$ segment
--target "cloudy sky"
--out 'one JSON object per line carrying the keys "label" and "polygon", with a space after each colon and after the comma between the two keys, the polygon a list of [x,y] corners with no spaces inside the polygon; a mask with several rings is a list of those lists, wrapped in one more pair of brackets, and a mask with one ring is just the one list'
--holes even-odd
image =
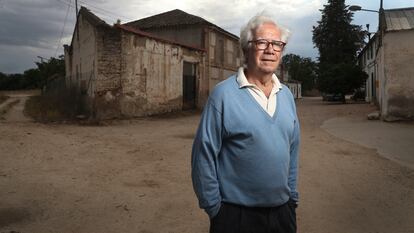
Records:
{"label": "cloudy sky", "polygon": [[[320,18],[320,10],[328,0],[180,0],[159,0],[155,1],[143,0],[78,0],[78,5],[84,6],[111,25],[118,19],[123,23],[175,9],[179,9],[201,17],[239,36],[240,27],[251,17],[258,12],[265,10],[274,13],[276,19],[282,24],[290,28],[293,33],[286,52],[316,59],[318,54],[312,43],[312,28]],[[36,66],[35,62],[40,61],[39,56],[47,58],[60,56],[63,52],[63,44],[70,43],[75,23],[75,0],[0,0],[0,72],[7,73],[19,73]],[[370,24],[370,31],[376,31],[378,18],[377,13],[365,12],[355,12],[354,19],[354,24],[363,25]],[[378,9],[380,0],[347,0],[346,5],[359,5],[366,9]],[[414,6],[414,0],[384,0],[384,9]]]}

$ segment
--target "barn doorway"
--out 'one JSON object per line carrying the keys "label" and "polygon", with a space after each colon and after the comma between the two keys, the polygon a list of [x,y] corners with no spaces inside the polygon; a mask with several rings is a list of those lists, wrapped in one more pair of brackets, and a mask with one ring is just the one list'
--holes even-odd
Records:
{"label": "barn doorway", "polygon": [[186,62],[184,60],[183,69],[183,110],[194,109],[196,106],[196,73],[197,67],[196,63],[192,63]]}

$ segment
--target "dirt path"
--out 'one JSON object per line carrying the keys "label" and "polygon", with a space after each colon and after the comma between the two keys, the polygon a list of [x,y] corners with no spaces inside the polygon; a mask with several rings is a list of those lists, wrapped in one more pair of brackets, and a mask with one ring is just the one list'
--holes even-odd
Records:
{"label": "dirt path", "polygon": [[[7,109],[3,115],[1,120],[11,123],[14,122],[23,122],[32,121],[30,118],[26,117],[23,113],[24,107],[28,97],[10,97],[3,105],[3,109],[7,107]],[[0,105],[0,109],[2,109],[1,107]]]}
{"label": "dirt path", "polygon": [[357,144],[376,149],[379,154],[385,157],[411,169],[414,169],[414,126],[413,122],[396,122],[392,123],[381,121],[369,120],[366,118],[339,117],[330,119],[324,122],[321,128],[333,135],[351,142]]}
{"label": "dirt path", "polygon": [[31,122],[32,120],[24,115],[23,113],[24,107],[26,102],[30,96],[38,95],[40,94],[38,90],[31,90],[27,91],[5,91],[1,92],[1,93],[10,97],[6,101],[1,104],[0,105],[0,121],[9,122],[7,123],[22,122]]}
{"label": "dirt path", "polygon": [[[47,125],[31,122],[0,122],[0,232],[85,232],[198,233],[208,232],[208,218],[198,207],[190,179],[190,155],[192,139],[199,120],[199,113],[186,113],[175,116],[113,122],[109,125],[98,127],[67,125]],[[329,105],[315,99],[308,99],[297,102],[302,126],[302,141],[299,189],[302,195],[298,215],[299,232],[306,233],[358,232],[389,233],[409,233],[414,229],[414,172],[379,156],[375,151],[337,138],[322,130],[319,126],[327,119],[346,116],[359,117],[373,110],[370,105]]]}
{"label": "dirt path", "polygon": [[372,106],[366,104],[340,105],[322,103],[316,100],[304,100],[299,105],[299,113],[302,123],[302,148],[300,184],[300,190],[302,194],[301,205],[299,212],[299,226],[302,233],[314,232],[370,232],[374,233],[381,232],[394,232],[404,233],[413,232],[414,228],[414,171],[384,158],[377,154],[376,150],[367,148],[330,135],[319,127],[323,122],[334,117],[363,118],[370,112],[374,110]]}

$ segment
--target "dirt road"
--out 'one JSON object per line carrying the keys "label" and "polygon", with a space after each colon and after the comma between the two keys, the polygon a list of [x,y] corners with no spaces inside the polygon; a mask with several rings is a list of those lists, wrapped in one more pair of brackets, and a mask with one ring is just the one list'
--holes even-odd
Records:
{"label": "dirt road", "polygon": [[[208,232],[208,218],[198,207],[192,188],[190,177],[190,154],[192,141],[199,119],[199,113],[184,113],[173,116],[113,122],[105,126],[87,126],[52,124],[47,125],[33,122],[0,121],[0,232],[62,232],[88,232],[193,233]],[[305,99],[298,102],[298,110],[301,121],[302,137],[299,190],[301,194],[300,206],[298,210],[298,226],[301,233],[359,232],[364,233],[414,233],[414,171],[379,156],[375,151],[332,136],[319,127],[326,120],[338,116],[363,117],[374,109],[368,104],[329,105],[316,99]]]}

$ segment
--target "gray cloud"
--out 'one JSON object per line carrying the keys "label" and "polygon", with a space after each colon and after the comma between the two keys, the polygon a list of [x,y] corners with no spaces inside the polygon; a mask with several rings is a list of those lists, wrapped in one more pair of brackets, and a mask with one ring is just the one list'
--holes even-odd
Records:
{"label": "gray cloud", "polygon": [[[55,55],[68,5],[64,3],[65,0],[58,1],[54,0],[31,1],[13,0],[2,0],[0,7],[0,71],[8,73],[22,72],[27,69],[35,67],[35,61],[38,61],[37,56],[50,57]],[[75,21],[75,13],[73,10],[71,17],[68,16],[65,33],[67,37],[71,32]],[[64,49],[59,48],[60,55]]]}
{"label": "gray cloud", "polygon": [[[302,56],[316,58],[318,53],[313,47],[311,29],[320,18],[319,10],[327,0],[276,0],[272,1],[264,0],[182,0],[178,1],[164,0],[153,1],[141,0],[79,0],[79,5],[83,5],[108,23],[113,24],[118,18],[125,22],[134,20],[177,8],[204,18],[238,36],[240,28],[251,16],[264,9],[271,11],[282,24],[289,27],[293,32],[292,38],[289,42],[286,53],[294,53]],[[35,62],[40,60],[36,56],[50,57],[54,56],[57,48],[57,55],[64,53],[62,43],[70,43],[75,23],[74,0],[0,0],[0,72],[12,73],[26,70],[35,66]],[[371,31],[375,31],[378,15],[374,13],[356,12],[354,23],[360,25],[371,24]],[[348,5],[360,5],[368,9],[377,9],[380,1],[374,0],[349,0]],[[383,7],[388,8],[408,7],[410,1],[395,0],[385,2]],[[71,5],[61,44],[59,41],[68,5]]]}

